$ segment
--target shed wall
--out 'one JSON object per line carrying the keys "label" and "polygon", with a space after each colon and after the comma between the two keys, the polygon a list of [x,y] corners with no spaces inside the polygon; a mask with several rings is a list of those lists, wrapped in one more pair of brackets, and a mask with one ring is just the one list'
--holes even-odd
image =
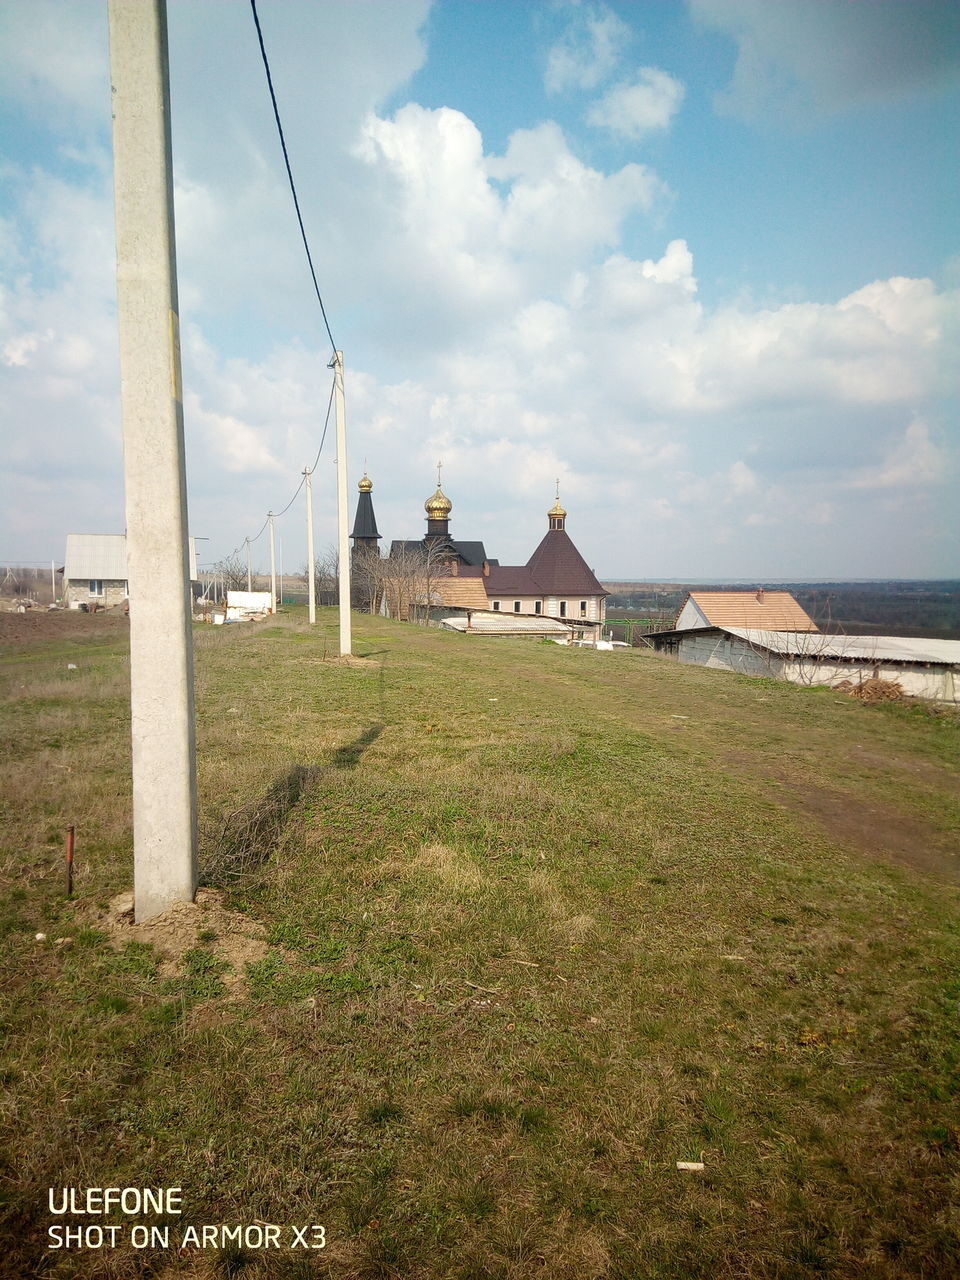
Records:
{"label": "shed wall", "polygon": [[705,634],[681,638],[678,648],[678,658],[681,663],[732,671],[741,674],[772,677],[806,685],[834,685],[844,680],[859,683],[875,677],[899,682],[905,694],[946,702],[960,702],[960,682],[956,668],[928,666],[910,663],[842,662],[808,656],[794,659],[787,659],[755,647],[737,636]]}

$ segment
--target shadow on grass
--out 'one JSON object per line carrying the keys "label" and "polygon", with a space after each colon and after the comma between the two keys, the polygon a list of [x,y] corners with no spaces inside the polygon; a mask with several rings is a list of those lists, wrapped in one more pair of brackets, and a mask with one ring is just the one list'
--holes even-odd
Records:
{"label": "shadow on grass", "polygon": [[365,750],[376,741],[383,731],[384,725],[379,722],[371,726],[352,742],[341,747],[334,753],[333,760],[334,765],[339,768],[353,768],[358,764]]}
{"label": "shadow on grass", "polygon": [[[291,815],[304,797],[316,791],[328,767],[296,765],[272,784],[265,793],[227,816],[217,830],[203,833],[201,843],[201,864],[200,883],[205,887],[225,888],[259,869],[277,848]],[[365,750],[377,740],[384,728],[383,723],[374,723],[354,740],[337,749],[332,758],[332,765],[339,770],[357,767]]]}
{"label": "shadow on grass", "polygon": [[290,815],[306,792],[316,783],[322,772],[321,767],[296,765],[286,774],[277,779],[264,794],[226,817],[217,835],[206,842],[209,846],[201,858],[200,883],[205,886],[224,888],[256,870],[268,859],[278,844]]}

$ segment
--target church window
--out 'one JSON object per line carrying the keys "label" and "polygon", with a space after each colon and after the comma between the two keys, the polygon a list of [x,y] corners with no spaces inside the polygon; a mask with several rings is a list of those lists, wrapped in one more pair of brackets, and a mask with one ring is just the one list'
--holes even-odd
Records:
{"label": "church window", "polygon": [[492,602],[492,607],[494,611],[500,611],[500,600],[496,600]]}
{"label": "church window", "polygon": [[580,614],[582,617],[586,615],[587,609],[587,602],[584,600],[580,600]]}
{"label": "church window", "polygon": [[515,613],[519,613],[521,608],[521,602],[518,600],[513,603],[513,610]]}
{"label": "church window", "polygon": [[542,613],[542,601],[535,601],[535,613],[539,615]]}
{"label": "church window", "polygon": [[559,601],[559,613],[561,617],[566,617],[566,601]]}

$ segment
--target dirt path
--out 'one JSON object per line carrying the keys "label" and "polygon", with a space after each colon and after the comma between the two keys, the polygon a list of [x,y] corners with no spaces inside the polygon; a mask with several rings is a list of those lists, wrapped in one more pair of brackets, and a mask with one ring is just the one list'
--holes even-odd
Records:
{"label": "dirt path", "polygon": [[14,611],[0,611],[0,649],[11,650],[21,646],[66,639],[123,636],[129,629],[128,620],[119,609],[94,613],[84,613],[78,610],[48,610],[44,608],[32,608],[21,614]]}

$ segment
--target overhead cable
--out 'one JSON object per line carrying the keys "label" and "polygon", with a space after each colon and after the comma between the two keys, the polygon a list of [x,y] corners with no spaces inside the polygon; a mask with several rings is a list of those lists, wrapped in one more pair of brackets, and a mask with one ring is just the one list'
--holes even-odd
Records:
{"label": "overhead cable", "polygon": [[[335,378],[331,381],[331,385],[324,425],[318,450],[312,465],[307,470],[311,473],[316,469],[325,441],[328,429],[336,384]],[[301,476],[300,482],[291,498],[282,510],[271,514],[276,518],[285,514],[294,502],[305,482],[305,476]],[[268,527],[270,514],[254,538],[245,539],[241,546],[256,542]],[[240,550],[239,546],[232,554],[237,555]]]}
{"label": "overhead cable", "polygon": [[250,0],[260,48],[286,168],[287,174],[312,280],[329,339],[334,352],[337,350],[329,324],[321,295],[307,238],[291,167],[271,74],[255,0]]}

